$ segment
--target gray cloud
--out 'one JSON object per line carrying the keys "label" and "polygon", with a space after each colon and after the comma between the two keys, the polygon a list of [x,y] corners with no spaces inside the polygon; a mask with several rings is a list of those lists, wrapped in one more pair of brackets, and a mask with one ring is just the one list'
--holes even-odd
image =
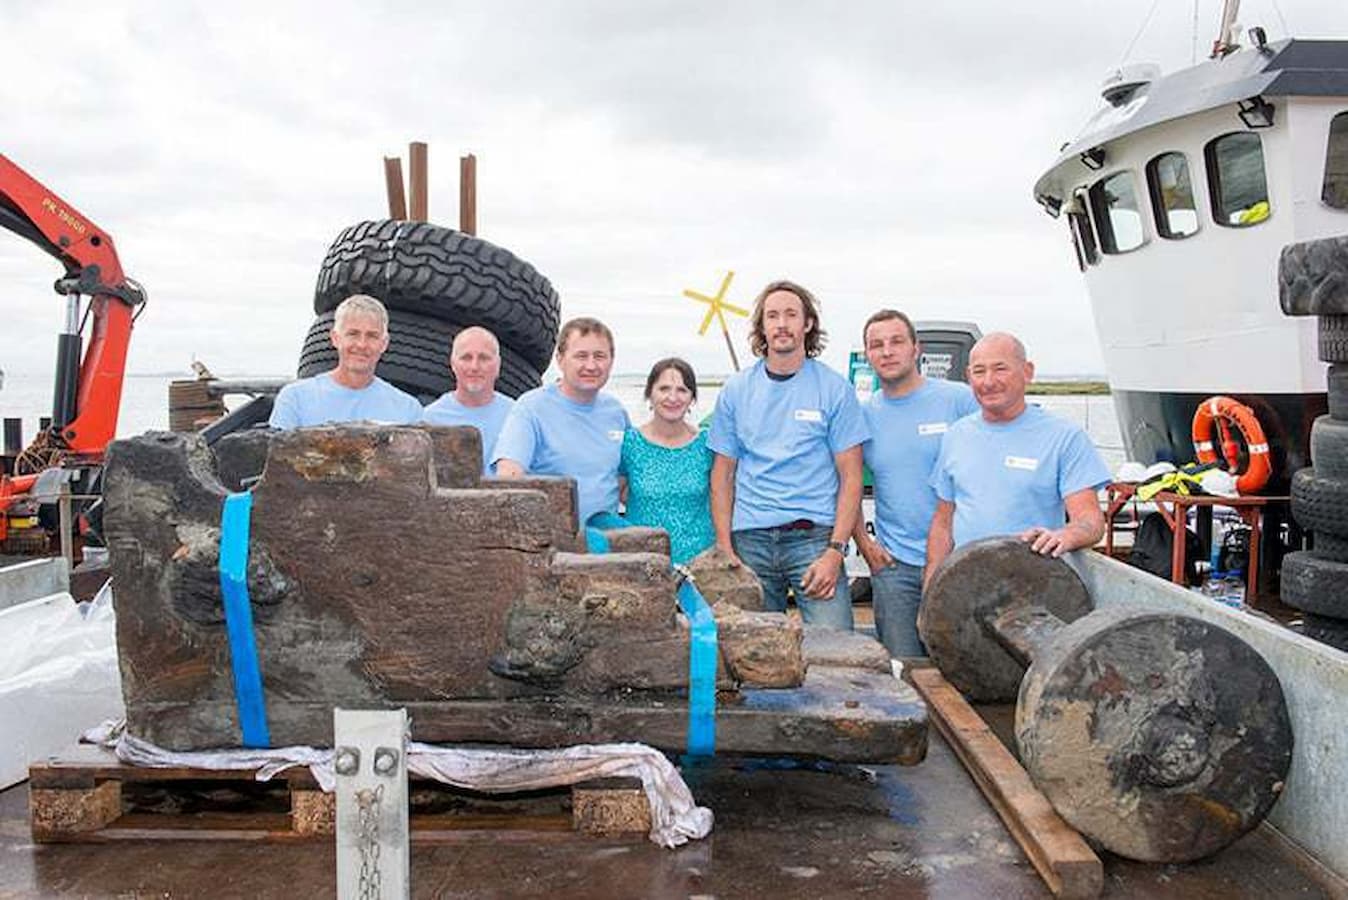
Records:
{"label": "gray cloud", "polygon": [[[841,362],[868,310],[892,302],[927,318],[968,318],[1023,334],[1044,372],[1101,369],[1086,299],[1062,230],[1029,200],[1032,181],[1096,107],[1098,81],[1120,58],[1150,1],[1057,0],[1028,4],[978,3],[563,2],[210,5],[19,3],[2,1],[7,72],[29,73],[0,82],[0,148],[115,236],[126,270],[149,286],[154,301],[137,328],[130,363],[135,370],[183,369],[194,353],[224,372],[291,372],[308,323],[314,278],[328,242],[348,223],[384,213],[380,156],[404,152],[409,138],[431,142],[432,217],[454,224],[458,152],[479,153],[481,233],[535,263],[560,288],[566,314],[601,314],[620,332],[619,369],[639,370],[676,347],[708,371],[728,366],[719,336],[695,337],[700,310],[678,293],[686,286],[711,290],[727,267],[738,272],[732,296],[745,303],[763,282],[786,273],[819,288],[835,338],[828,359]],[[51,260],[0,233],[0,272],[6,312],[0,367],[37,372],[50,368],[60,312]],[[1190,58],[1189,4],[1165,4],[1133,54],[1175,68]],[[1280,0],[1281,11],[1303,35],[1344,29],[1343,14],[1313,0]],[[1246,21],[1281,29],[1268,0],[1246,0]],[[1212,38],[1217,0],[1203,0],[1200,52]]]}

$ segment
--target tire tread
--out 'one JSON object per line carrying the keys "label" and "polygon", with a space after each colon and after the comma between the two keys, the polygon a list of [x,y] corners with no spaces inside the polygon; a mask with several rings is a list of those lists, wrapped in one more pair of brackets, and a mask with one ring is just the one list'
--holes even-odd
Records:
{"label": "tire tread", "polygon": [[560,302],[550,282],[530,264],[488,241],[435,225],[394,220],[377,220],[358,223],[344,230],[332,244],[320,268],[314,299],[315,314],[330,312],[351,293],[367,293],[380,299],[389,308],[437,318],[459,326],[481,325],[492,330],[503,343],[511,347],[538,372],[546,368],[554,350],[560,319]]}

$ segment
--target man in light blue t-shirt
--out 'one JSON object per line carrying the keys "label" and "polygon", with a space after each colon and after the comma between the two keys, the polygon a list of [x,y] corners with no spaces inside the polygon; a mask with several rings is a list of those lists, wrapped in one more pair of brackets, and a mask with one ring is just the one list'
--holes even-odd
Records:
{"label": "man in light blue t-shirt", "polygon": [[426,424],[446,426],[472,426],[480,432],[482,446],[483,474],[492,474],[491,457],[495,444],[507,415],[515,403],[512,399],[495,391],[495,384],[500,372],[500,352],[498,340],[492,332],[480,326],[471,326],[457,334],[451,347],[450,366],[455,376],[455,388],[425,408],[422,419]]}
{"label": "man in light blue t-shirt", "polygon": [[422,405],[413,397],[399,390],[376,376],[376,367],[389,342],[387,310],[380,301],[367,295],[351,295],[336,307],[330,339],[338,354],[338,365],[331,371],[287,384],[276,396],[269,422],[270,426],[283,429],[358,421],[369,421],[388,424],[410,424],[420,422]]}
{"label": "man in light blue t-shirt", "polygon": [[614,345],[611,330],[594,318],[576,318],[564,324],[559,335],[556,361],[562,375],[558,382],[523,393],[507,416],[493,452],[497,474],[503,478],[520,477],[526,474],[568,476],[576,480],[580,524],[606,528],[626,524],[618,517],[619,497],[618,469],[624,433],[631,423],[621,402],[602,391],[608,380],[614,360]]}
{"label": "man in light blue t-shirt", "polygon": [[956,422],[947,433],[929,481],[939,498],[928,538],[926,579],[954,547],[992,535],[1019,535],[1036,552],[1057,557],[1072,550],[1093,546],[1102,536],[1105,524],[1096,491],[1110,480],[1109,472],[1083,429],[1025,402],[1025,391],[1035,372],[1020,341],[1008,333],[993,333],[982,338],[972,349],[967,374],[982,413]]}
{"label": "man in light blue t-shirt", "polygon": [[927,378],[917,368],[921,350],[912,321],[900,311],[884,309],[869,317],[863,329],[863,344],[869,365],[879,378],[881,389],[862,407],[871,436],[863,446],[864,461],[871,471],[875,501],[874,538],[868,533],[860,516],[853,535],[870,571],[876,632],[893,657],[913,657],[926,655],[915,625],[921,598],[928,532],[938,499],[928,480],[949,425],[979,409],[970,389],[963,383]]}
{"label": "man in light blue t-shirt", "polygon": [[717,546],[731,557],[732,564],[746,563],[762,582],[767,610],[786,611],[788,591],[794,595],[804,622],[851,630],[852,614],[849,587],[841,572],[847,543],[859,513],[862,478],[861,444],[869,435],[852,385],[815,358],[824,346],[817,301],[807,289],[786,280],[769,284],[756,298],[752,316],[751,346],[759,362],[729,380],[719,395],[707,443],[716,454],[711,477],[712,514]]}

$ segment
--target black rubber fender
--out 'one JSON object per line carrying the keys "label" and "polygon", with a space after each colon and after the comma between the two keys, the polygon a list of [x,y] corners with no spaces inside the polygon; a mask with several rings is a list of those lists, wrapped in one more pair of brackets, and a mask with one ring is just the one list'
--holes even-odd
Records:
{"label": "black rubber fender", "polygon": [[1338,618],[1348,618],[1348,563],[1324,559],[1304,550],[1285,555],[1282,562],[1280,593],[1282,602],[1289,606],[1313,614]]}
{"label": "black rubber fender", "polygon": [[344,230],[330,246],[319,272],[314,299],[315,314],[332,311],[343,299],[358,292],[379,298],[389,310],[400,310],[461,326],[480,325],[491,329],[502,343],[510,347],[536,371],[545,371],[553,355],[560,319],[560,301],[549,280],[528,263],[507,250],[478,237],[427,223],[390,220],[360,222]]}
{"label": "black rubber fender", "polygon": [[1310,443],[1311,463],[1318,473],[1325,476],[1348,477],[1348,421],[1337,420],[1327,415],[1318,417],[1312,425]]}
{"label": "black rubber fender", "polygon": [[1348,315],[1321,315],[1318,320],[1318,344],[1319,358],[1325,362],[1334,363],[1348,362]]}
{"label": "black rubber fender", "polygon": [[1294,519],[1305,529],[1314,533],[1348,537],[1348,478],[1321,474],[1313,468],[1306,468],[1294,473],[1291,484],[1291,509]]}
{"label": "black rubber fender", "polygon": [[1287,316],[1348,315],[1348,236],[1336,236],[1289,244],[1280,253],[1278,276],[1280,305]]}

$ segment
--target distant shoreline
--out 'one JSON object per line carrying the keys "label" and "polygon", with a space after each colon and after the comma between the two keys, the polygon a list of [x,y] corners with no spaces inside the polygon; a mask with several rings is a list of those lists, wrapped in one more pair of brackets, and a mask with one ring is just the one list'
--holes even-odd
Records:
{"label": "distant shoreline", "polygon": [[[1028,395],[1054,396],[1069,395],[1110,395],[1110,390],[1108,382],[1096,380],[1059,380],[1034,382],[1028,385],[1026,391]],[[722,387],[727,379],[714,376],[713,378],[698,379],[697,383],[699,387]]]}
{"label": "distant shoreline", "polygon": [[[1083,395],[1103,396],[1111,393],[1108,382],[1095,379],[1058,380],[1051,378],[1034,382],[1027,386],[1027,394],[1044,396]],[[183,380],[190,380],[195,377],[190,373],[166,372],[162,373],[127,373],[127,378],[177,378]],[[723,387],[730,375],[713,375],[697,378],[698,387],[715,388]],[[615,373],[614,378],[637,382],[643,380],[645,376],[639,373]],[[226,380],[251,376],[231,375],[218,376]]]}
{"label": "distant shoreline", "polygon": [[1103,381],[1085,380],[1083,381],[1049,381],[1033,382],[1027,386],[1027,394],[1034,395],[1110,395],[1110,388],[1108,383]]}

